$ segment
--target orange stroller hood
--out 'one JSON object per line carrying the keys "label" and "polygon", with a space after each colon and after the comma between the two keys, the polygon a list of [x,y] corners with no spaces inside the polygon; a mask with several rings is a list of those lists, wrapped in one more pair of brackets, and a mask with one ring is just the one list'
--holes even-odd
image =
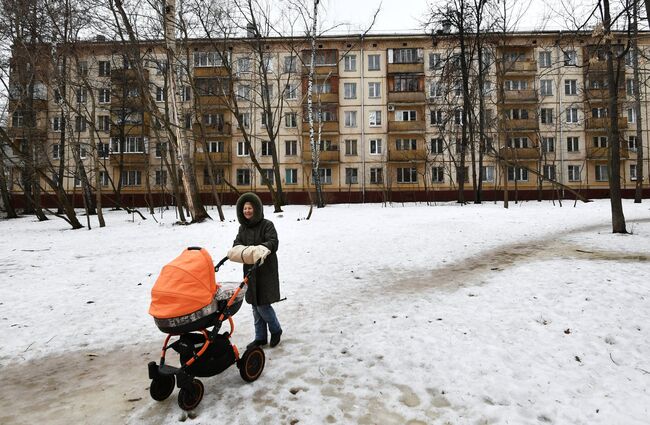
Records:
{"label": "orange stroller hood", "polygon": [[176,259],[164,266],[151,291],[152,298],[148,313],[156,318],[163,319],[183,316],[197,311],[210,304],[213,300],[218,287],[216,282],[213,261],[208,252],[202,248],[187,248]]}

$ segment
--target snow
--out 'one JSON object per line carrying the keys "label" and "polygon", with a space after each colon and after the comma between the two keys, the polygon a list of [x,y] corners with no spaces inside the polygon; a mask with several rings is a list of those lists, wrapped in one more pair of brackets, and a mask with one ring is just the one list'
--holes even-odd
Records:
{"label": "snow", "polygon": [[[164,336],[147,313],[151,288],[161,268],[188,246],[204,246],[217,262],[231,245],[238,228],[233,207],[225,207],[226,220],[178,227],[172,209],[145,221],[124,212],[106,212],[108,228],[72,231],[58,218],[40,224],[31,217],[0,221],[0,377],[5,384],[0,403],[0,423],[97,424],[211,424],[225,421],[241,424],[275,423],[444,424],[646,424],[650,415],[650,216],[648,204],[623,203],[630,235],[612,235],[609,200],[599,200],[588,204],[524,202],[503,210],[502,204],[465,205],[450,204],[332,205],[315,211],[308,221],[306,206],[288,206],[280,215],[265,206],[265,214],[278,228],[281,289],[287,300],[275,305],[285,333],[279,347],[264,349],[268,360],[262,376],[252,384],[243,382],[234,366],[216,377],[204,378],[205,398],[189,416],[177,407],[176,392],[164,402],[153,402],[148,393],[147,362],[158,361]],[[252,313],[246,304],[235,317],[234,343],[242,349],[253,339]],[[240,280],[241,266],[227,262],[216,276],[219,281]]]}

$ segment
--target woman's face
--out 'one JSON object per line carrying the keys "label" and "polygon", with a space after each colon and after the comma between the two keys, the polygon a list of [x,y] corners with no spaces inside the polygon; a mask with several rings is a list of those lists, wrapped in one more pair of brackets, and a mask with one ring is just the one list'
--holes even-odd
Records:
{"label": "woman's face", "polygon": [[249,220],[253,217],[254,213],[254,209],[253,205],[249,202],[246,202],[243,207],[243,214],[246,219]]}

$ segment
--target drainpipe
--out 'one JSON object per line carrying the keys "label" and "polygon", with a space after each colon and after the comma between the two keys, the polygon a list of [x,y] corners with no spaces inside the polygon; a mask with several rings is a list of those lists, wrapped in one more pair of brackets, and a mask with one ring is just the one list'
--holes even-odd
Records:
{"label": "drainpipe", "polygon": [[[559,63],[560,63],[560,52],[558,52],[559,47],[557,47],[556,51],[558,59],[558,63],[556,67],[557,71],[557,77],[558,81],[557,85],[558,89],[558,106],[559,110],[557,115],[559,123],[559,133],[558,148],[560,159],[560,169],[558,175],[560,183],[565,184],[564,172],[563,171],[565,167],[564,160],[564,153],[563,132],[563,125],[564,123],[561,117],[562,109],[562,94],[561,90],[562,86],[561,81],[561,75]],[[562,197],[564,197],[564,190],[562,187]],[[584,80],[583,85],[584,87]]]}
{"label": "drainpipe", "polygon": [[366,154],[365,131],[366,116],[365,113],[365,90],[364,69],[365,71],[364,62],[364,50],[363,46],[364,42],[364,35],[360,34],[360,62],[361,86],[360,90],[361,102],[361,140],[360,146],[361,150],[362,170],[361,184],[362,196],[362,203],[365,203],[366,175]]}

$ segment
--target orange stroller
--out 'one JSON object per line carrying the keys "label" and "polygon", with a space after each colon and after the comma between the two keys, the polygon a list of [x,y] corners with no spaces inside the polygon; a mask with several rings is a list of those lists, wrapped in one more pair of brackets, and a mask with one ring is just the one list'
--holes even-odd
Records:
{"label": "orange stroller", "polygon": [[[170,263],[164,266],[152,289],[152,298],[149,311],[161,331],[168,334],[163,345],[160,364],[152,361],[148,365],[149,378],[151,379],[150,394],[154,400],[162,401],[168,398],[174,390],[175,385],[179,387],[178,404],[182,410],[195,409],[203,398],[204,386],[197,377],[209,377],[221,373],[233,364],[238,366],[242,379],[247,382],[255,381],[262,373],[265,363],[265,352],[259,347],[248,349],[240,356],[237,347],[229,341],[235,328],[232,316],[240,309],[247,287],[249,274],[257,268],[257,264],[250,269],[241,283],[230,288],[217,284],[214,273],[228,260],[226,256],[215,267],[211,257],[205,249],[197,247],[189,247]],[[180,368],[166,365],[166,352],[170,347],[180,355]],[[229,322],[230,332],[218,333],[225,319]],[[169,343],[173,336],[178,337],[173,343]]]}

